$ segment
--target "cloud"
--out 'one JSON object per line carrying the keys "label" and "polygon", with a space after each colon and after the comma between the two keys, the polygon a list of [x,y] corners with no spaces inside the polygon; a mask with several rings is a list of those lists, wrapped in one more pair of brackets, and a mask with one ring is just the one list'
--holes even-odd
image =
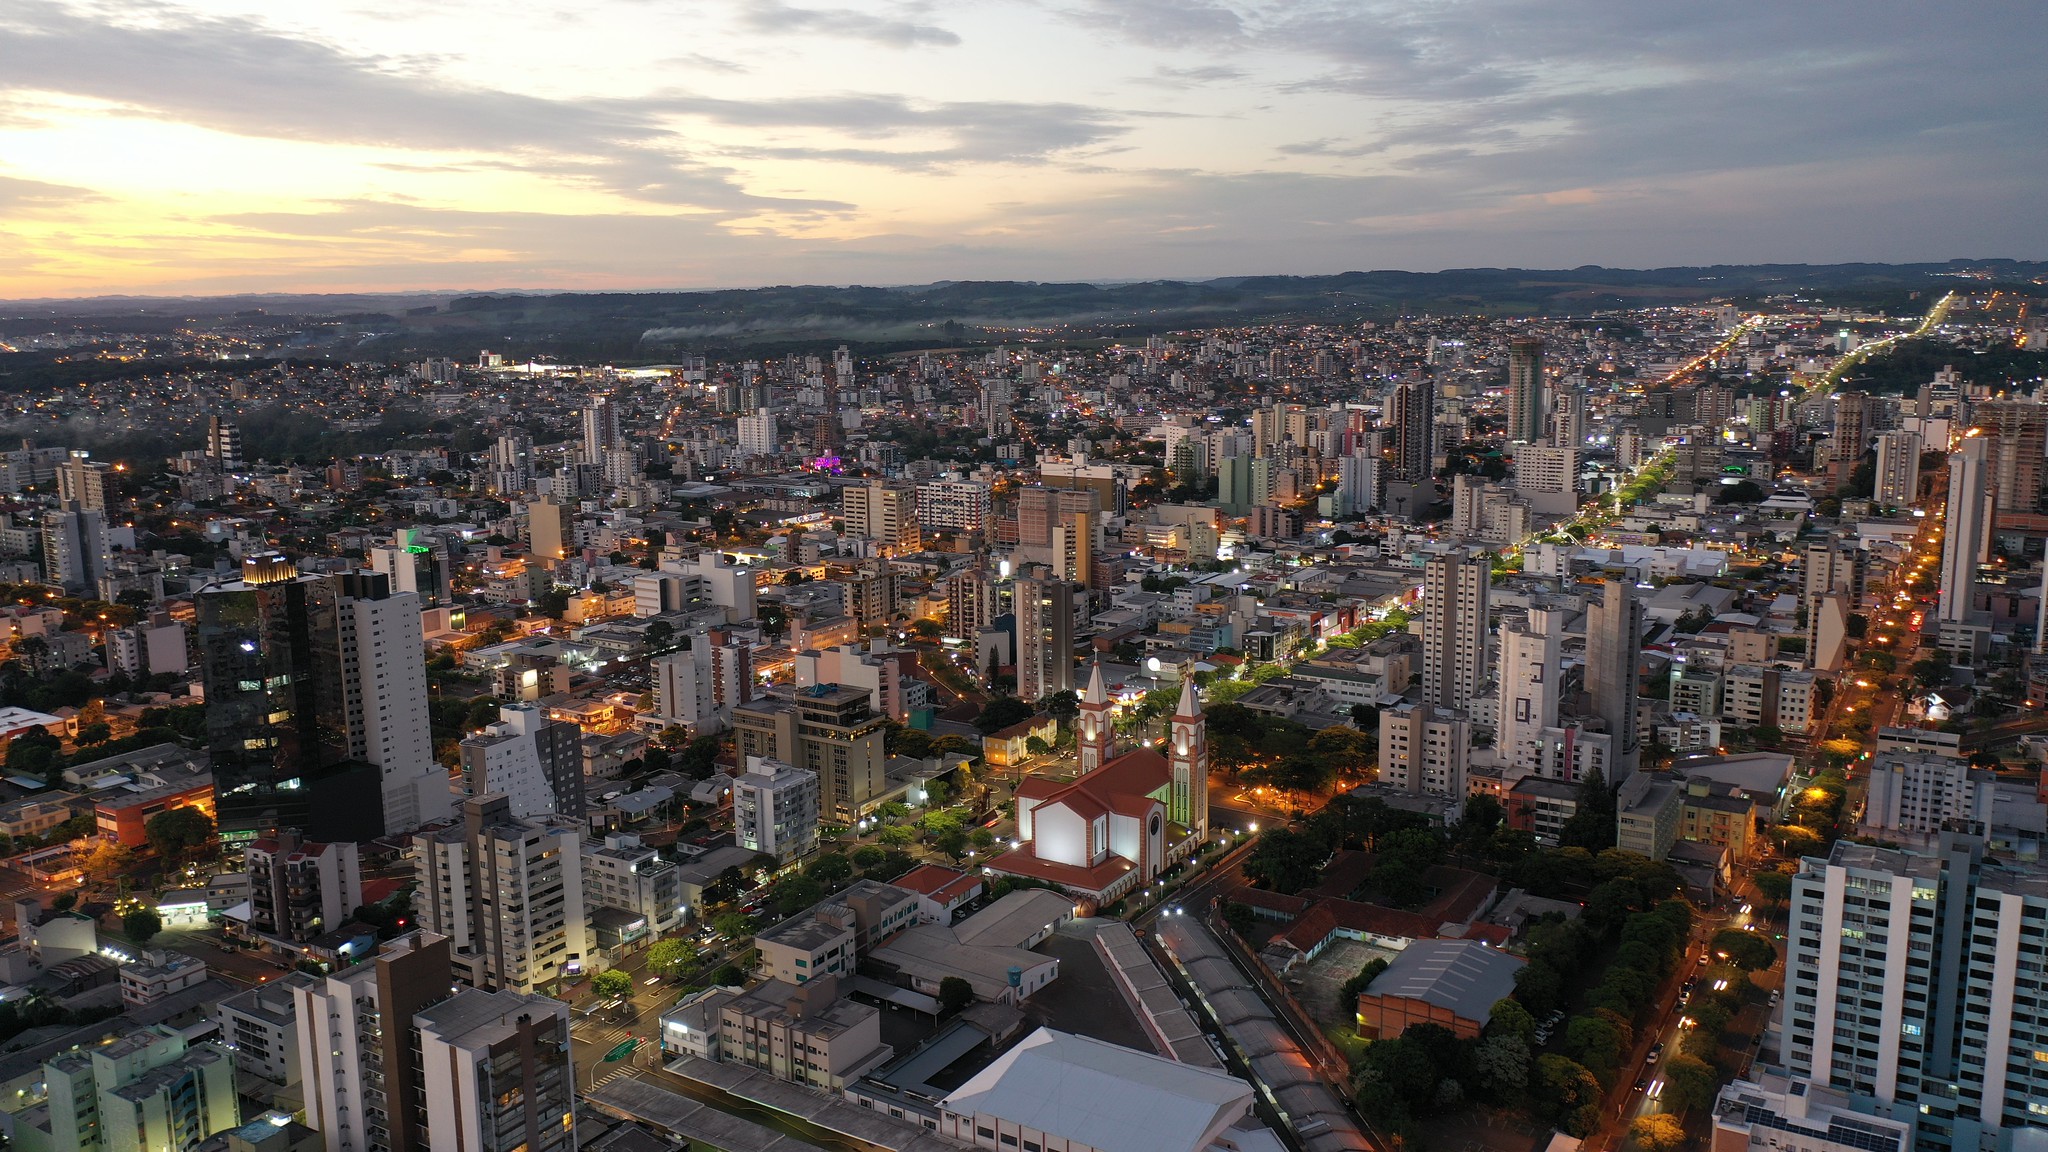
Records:
{"label": "cloud", "polygon": [[730,127],[820,129],[867,141],[942,138],[947,142],[937,147],[912,145],[902,148],[764,144],[726,149],[733,156],[849,162],[920,170],[961,163],[1036,163],[1055,154],[1104,143],[1128,131],[1120,113],[1079,104],[1002,101],[916,102],[900,96],[847,94],[843,95],[742,101],[693,96],[667,96],[661,107]]}
{"label": "cloud", "polygon": [[103,201],[105,197],[90,189],[35,180],[0,175],[0,214],[21,214],[64,208],[79,204]]}
{"label": "cloud", "polygon": [[662,66],[730,74],[744,74],[750,71],[747,67],[729,60],[700,53],[688,53],[674,57],[668,58],[660,62]]}
{"label": "cloud", "polygon": [[1244,18],[1233,8],[1213,0],[1084,0],[1080,7],[1061,9],[1064,16],[1086,27],[1151,47],[1174,48],[1204,47],[1225,48],[1241,42],[1247,29]]}
{"label": "cloud", "polygon": [[241,136],[446,152],[482,153],[533,171],[562,171],[624,196],[734,211],[771,207],[796,210],[836,207],[828,203],[755,196],[741,188],[733,171],[699,161],[684,151],[657,110],[625,100],[557,99],[445,83],[393,59],[352,55],[330,44],[278,32],[254,20],[195,16],[163,9],[146,9],[149,23],[109,24],[55,5],[31,2],[9,5],[0,16],[0,88],[56,93],[114,104],[135,115],[180,122]]}
{"label": "cloud", "polygon": [[1246,78],[1247,73],[1239,68],[1221,65],[1190,67],[1171,67],[1163,65],[1155,68],[1152,76],[1137,78],[1137,83],[1155,87],[1174,89],[1185,89],[1222,84]]}
{"label": "cloud", "polygon": [[892,48],[951,47],[961,44],[960,36],[944,28],[842,8],[816,9],[795,7],[775,0],[755,0],[739,14],[742,26],[753,32],[770,35],[808,33],[862,40]]}

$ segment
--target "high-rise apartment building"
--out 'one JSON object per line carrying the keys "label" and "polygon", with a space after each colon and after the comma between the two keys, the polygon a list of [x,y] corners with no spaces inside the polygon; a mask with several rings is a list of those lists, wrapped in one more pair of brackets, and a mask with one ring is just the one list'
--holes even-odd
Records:
{"label": "high-rise apartment building", "polygon": [[947,577],[948,614],[945,635],[956,639],[973,640],[979,632],[992,626],[997,613],[997,584],[993,573],[985,568],[977,566],[956,571]]}
{"label": "high-rise apartment building", "polygon": [[1336,512],[1342,515],[1355,515],[1364,513],[1378,506],[1381,498],[1381,478],[1382,462],[1376,452],[1361,450],[1338,458],[1339,469]]}
{"label": "high-rise apartment building", "polygon": [[736,426],[736,435],[739,454],[743,457],[773,455],[779,449],[779,433],[776,417],[770,409],[762,407],[755,414],[739,417]]}
{"label": "high-rise apartment building", "polygon": [[1540,443],[1548,438],[1547,401],[1543,372],[1544,342],[1537,338],[1518,338],[1511,341],[1509,350],[1508,385],[1507,439],[1511,442]]}
{"label": "high-rise apartment building", "polygon": [[352,842],[314,843],[305,841],[295,829],[281,829],[276,836],[251,840],[244,852],[244,865],[250,880],[250,908],[248,924],[251,930],[282,940],[303,943],[341,927],[364,902],[358,846]]}
{"label": "high-rise apartment building", "polygon": [[411,850],[418,886],[414,899],[422,928],[449,938],[458,975],[472,987],[532,992],[585,972],[594,952],[581,872],[581,820],[562,817],[517,817],[505,795],[485,795],[464,799],[459,821],[414,835]]}
{"label": "high-rise apartment building", "polygon": [[1556,727],[1559,721],[1562,669],[1560,659],[1564,612],[1546,607],[1532,607],[1525,620],[1507,622],[1500,631],[1500,676],[1501,694],[1497,746],[1508,763],[1521,771],[1536,771],[1543,762],[1544,730]]}
{"label": "high-rise apartment building", "polygon": [[1828,442],[1831,460],[1841,462],[1852,462],[1860,460],[1868,442],[1869,397],[1862,392],[1845,391],[1834,394],[1834,431]]}
{"label": "high-rise apartment building", "polygon": [[135,1028],[102,1044],[60,1052],[41,1065],[41,1077],[23,1077],[24,1091],[39,1091],[44,1098],[12,1115],[10,1147],[27,1152],[178,1152],[197,1147],[205,1139],[240,1126],[240,1116],[232,1053],[218,1042],[191,1043],[184,1032],[163,1023]]}
{"label": "high-rise apartment building", "polygon": [[1645,615],[1643,603],[1634,596],[1630,584],[1610,580],[1605,583],[1601,600],[1589,606],[1586,621],[1587,634],[1585,684],[1589,713],[1601,719],[1614,742],[1606,783],[1616,787],[1639,766],[1641,743],[1638,716],[1641,650]]}
{"label": "high-rise apartment building", "polygon": [[584,463],[603,464],[605,452],[620,445],[620,429],[618,411],[609,396],[596,396],[587,401],[582,410],[582,429],[581,458]]}
{"label": "high-rise apartment building", "polygon": [[1075,689],[1073,641],[1074,587],[1069,581],[1051,573],[1021,576],[1014,581],[1013,606],[1016,629],[1017,688],[1020,699],[1033,703],[1058,692]]}
{"label": "high-rise apartment building", "polygon": [[1787,939],[1782,1059],[1790,1075],[1851,1095],[1860,1110],[1917,1125],[1914,1148],[1943,1152],[2006,1146],[2021,1130],[2048,1127],[2048,1046],[2048,1001],[2043,1001],[2040,950],[2048,935],[2048,872],[2037,863],[2010,863],[1987,856],[1982,838],[1950,832],[1924,854],[1838,840],[1827,858],[1808,857],[1793,881]]}
{"label": "high-rise apartment building", "polygon": [[302,575],[281,555],[248,557],[238,578],[202,587],[195,596],[198,646],[207,698],[208,745],[215,779],[217,816],[223,837],[235,841],[297,827],[314,841],[358,841],[403,831],[446,816],[452,803],[446,772],[434,761],[427,709],[421,618],[416,595],[391,595],[387,578],[366,571],[329,576]]}
{"label": "high-rise apartment building", "polygon": [[1916,431],[1891,430],[1878,434],[1873,498],[1880,507],[1908,507],[1917,496],[1922,438]]}
{"label": "high-rise apartment building", "polygon": [[239,468],[244,462],[242,433],[238,425],[224,420],[218,416],[209,416],[204,454],[225,469]]}
{"label": "high-rise apartment building", "polygon": [[2048,405],[2035,400],[2013,399],[1976,401],[1970,405],[1970,419],[1990,443],[1988,455],[1991,471],[1989,479],[1998,512],[2033,513],[2048,510],[2048,429]]}
{"label": "high-rise apartment building", "polygon": [[1427,484],[1433,473],[1434,437],[1434,384],[1431,379],[1403,381],[1394,390],[1387,414],[1387,420],[1393,432],[1393,471],[1395,479],[1412,484]]}
{"label": "high-rise apartment building", "polygon": [[600,841],[587,841],[583,846],[582,868],[586,908],[590,910],[596,947],[610,956],[617,948],[680,928],[688,917],[690,905],[685,895],[683,869],[633,833],[610,833]]}
{"label": "high-rise apartment building", "polygon": [[737,846],[786,861],[805,855],[816,846],[820,811],[819,779],[817,773],[769,758],[747,757],[747,771],[733,779],[734,836]]}
{"label": "high-rise apartment building", "polygon": [[453,990],[450,940],[424,930],[386,942],[377,957],[293,992],[308,1125],[320,1133],[327,1152],[425,1152],[445,1148],[525,1148],[533,1152],[565,1152],[576,1147],[567,1004],[511,991]]}
{"label": "high-rise apartment building", "polygon": [[743,758],[759,757],[781,761],[816,774],[819,785],[819,809],[822,818],[851,824],[875,804],[885,788],[883,740],[887,719],[872,709],[869,689],[827,683],[798,689],[791,699],[760,699],[733,710],[737,752]]}
{"label": "high-rise apartment building", "polygon": [[1528,501],[1535,512],[1555,515],[1567,515],[1575,510],[1578,502],[1577,483],[1581,454],[1577,447],[1559,447],[1537,443],[1516,446],[1514,453],[1515,470],[1514,489],[1518,496]]}
{"label": "high-rise apartment building", "polygon": [[843,518],[846,529],[850,534],[869,537],[896,551],[915,551],[921,546],[921,529],[916,512],[916,492],[911,488],[874,481],[867,484],[846,488],[843,494]]}
{"label": "high-rise apartment building", "polygon": [[1491,570],[1485,555],[1459,553],[1432,557],[1426,562],[1423,595],[1423,701],[1443,709],[1459,708],[1480,695],[1488,674],[1487,652]]}
{"label": "high-rise apartment building", "polygon": [[1993,513],[1993,496],[1989,488],[1989,441],[1973,428],[1950,456],[1937,618],[1944,627],[1968,624],[1974,613],[1977,568],[1988,559]]}
{"label": "high-rise apartment building", "polygon": [[91,461],[87,452],[73,451],[57,471],[59,505],[76,506],[80,511],[106,513],[110,510],[110,490],[113,484],[114,468],[108,463]]}
{"label": "high-rise apartment building", "polygon": [[43,513],[40,529],[45,579],[71,594],[96,595],[99,582],[111,569],[112,555],[105,515],[102,511],[80,509],[75,502],[68,502],[60,509]]}
{"label": "high-rise apartment building", "polygon": [[1437,708],[1425,703],[1406,703],[1381,711],[1379,735],[1379,779],[1384,785],[1412,793],[1442,796],[1461,803],[1466,794],[1471,739],[1469,719],[1464,711]]}
{"label": "high-rise apartment building", "polygon": [[559,502],[552,496],[545,496],[526,505],[529,549],[534,557],[549,567],[568,556],[575,546],[574,509]]}
{"label": "high-rise apartment building", "polygon": [[721,732],[729,724],[732,709],[752,699],[751,647],[720,628],[702,632],[686,633],[676,638],[677,649],[651,661],[657,712],[663,723],[681,725],[695,734]]}
{"label": "high-rise apartment building", "polygon": [[918,485],[915,492],[915,519],[927,529],[949,529],[966,532],[986,531],[990,516],[990,487],[980,482],[950,479],[926,482]]}
{"label": "high-rise apartment building", "polygon": [[521,817],[555,814],[573,818],[584,816],[586,806],[580,728],[575,724],[550,719],[545,710],[527,703],[500,705],[499,720],[464,738],[459,746],[464,795],[502,794],[507,797],[513,815]]}
{"label": "high-rise apartment building", "polygon": [[491,451],[487,487],[493,493],[501,496],[523,495],[532,491],[535,485],[536,471],[534,448],[531,438],[526,433],[503,433],[495,439]]}

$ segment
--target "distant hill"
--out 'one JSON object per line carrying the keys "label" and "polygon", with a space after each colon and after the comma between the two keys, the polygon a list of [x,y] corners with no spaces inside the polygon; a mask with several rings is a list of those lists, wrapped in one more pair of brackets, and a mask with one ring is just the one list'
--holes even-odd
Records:
{"label": "distant hill", "polygon": [[296,353],[357,358],[453,355],[468,358],[484,347],[518,357],[545,355],[571,360],[653,363],[686,352],[715,354],[852,344],[869,353],[1042,338],[1076,341],[1126,339],[1188,327],[1279,321],[1344,323],[1410,314],[1579,315],[1617,308],[1749,299],[1787,292],[1818,293],[1832,305],[1910,310],[1913,296],[1982,278],[2029,289],[2048,276],[2048,263],[2001,260],[1958,261],[1938,264],[1742,265],[1629,270],[1589,266],[1566,270],[1492,269],[1351,272],[1328,276],[1248,276],[1121,283],[951,282],[909,287],[793,286],[687,292],[585,293],[514,292],[242,296],[207,298],[110,297],[82,300],[0,302],[0,333],[48,330],[54,321],[126,332],[181,325],[243,327],[307,322]]}

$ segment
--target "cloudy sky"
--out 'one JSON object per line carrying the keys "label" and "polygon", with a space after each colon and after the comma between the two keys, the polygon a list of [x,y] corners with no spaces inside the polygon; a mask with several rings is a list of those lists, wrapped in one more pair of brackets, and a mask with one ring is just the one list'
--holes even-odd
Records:
{"label": "cloudy sky", "polygon": [[0,297],[289,290],[697,287],[983,278],[1102,279],[1443,267],[2048,257],[2048,159],[2039,116],[2048,94],[2037,5],[1991,0],[1949,6],[1879,0],[1729,0],[1687,5],[1626,0],[582,0],[216,0],[87,4],[8,0],[0,6]]}

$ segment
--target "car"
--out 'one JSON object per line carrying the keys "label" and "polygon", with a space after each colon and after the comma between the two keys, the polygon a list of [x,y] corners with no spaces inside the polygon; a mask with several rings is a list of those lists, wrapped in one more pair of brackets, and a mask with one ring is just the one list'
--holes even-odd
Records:
{"label": "car", "polygon": [[1649,1079],[1646,1077],[1636,1079],[1634,1086],[1634,1090],[1638,1092],[1646,1092],[1649,1084]]}
{"label": "car", "polygon": [[1657,1064],[1660,1059],[1664,1046],[1662,1042],[1658,1042],[1651,1047],[1647,1057],[1646,1064],[1651,1065]]}
{"label": "car", "polygon": [[646,986],[651,986],[660,983],[661,977],[659,976],[653,976],[642,982]]}

